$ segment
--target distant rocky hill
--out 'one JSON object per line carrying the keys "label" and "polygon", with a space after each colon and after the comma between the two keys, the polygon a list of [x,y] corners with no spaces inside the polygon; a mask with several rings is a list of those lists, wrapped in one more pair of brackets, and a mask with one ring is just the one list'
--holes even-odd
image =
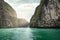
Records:
{"label": "distant rocky hill", "polygon": [[[18,20],[17,15],[15,11],[8,3],[4,2],[4,0],[0,0],[0,28],[6,28],[10,27],[8,28],[13,27],[17,27],[18,25]],[[24,24],[24,19],[23,22]],[[19,24],[19,26],[20,26],[20,25]]]}
{"label": "distant rocky hill", "polygon": [[18,27],[28,27],[29,23],[24,19],[18,19]]}
{"label": "distant rocky hill", "polygon": [[33,27],[55,27],[59,26],[60,28],[60,0],[41,0],[40,4],[38,6],[35,11],[35,12],[30,21],[30,26]]}

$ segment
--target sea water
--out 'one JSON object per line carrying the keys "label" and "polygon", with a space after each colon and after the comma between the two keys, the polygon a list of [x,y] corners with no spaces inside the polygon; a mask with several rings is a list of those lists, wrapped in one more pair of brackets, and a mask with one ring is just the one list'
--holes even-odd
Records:
{"label": "sea water", "polygon": [[60,40],[60,29],[47,29],[35,28],[3,28],[1,29],[0,30],[0,40]]}

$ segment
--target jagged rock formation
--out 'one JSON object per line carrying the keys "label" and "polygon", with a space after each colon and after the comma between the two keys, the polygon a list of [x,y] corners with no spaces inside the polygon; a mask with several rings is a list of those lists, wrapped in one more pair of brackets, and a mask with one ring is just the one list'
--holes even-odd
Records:
{"label": "jagged rock formation", "polygon": [[0,27],[16,27],[17,25],[17,16],[15,10],[7,3],[3,1],[5,0],[0,0]]}
{"label": "jagged rock formation", "polygon": [[33,27],[53,27],[60,26],[60,0],[41,0],[41,1],[40,5],[36,8],[35,12],[30,21],[30,26]]}
{"label": "jagged rock formation", "polygon": [[18,19],[18,27],[28,27],[29,23],[24,19]]}

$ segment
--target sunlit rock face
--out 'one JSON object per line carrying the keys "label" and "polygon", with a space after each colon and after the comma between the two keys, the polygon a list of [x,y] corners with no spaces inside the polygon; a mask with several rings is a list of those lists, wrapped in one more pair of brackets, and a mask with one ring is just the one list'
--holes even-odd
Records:
{"label": "sunlit rock face", "polygon": [[38,27],[36,26],[41,27],[53,27],[60,26],[60,0],[41,0],[41,1],[40,5],[36,8],[35,12],[31,19],[30,26],[33,27]]}
{"label": "sunlit rock face", "polygon": [[18,27],[28,27],[29,25],[28,21],[24,19],[18,19]]}
{"label": "sunlit rock face", "polygon": [[5,0],[0,0],[0,27],[16,27],[17,25],[17,16],[15,10],[7,3],[3,1]]}

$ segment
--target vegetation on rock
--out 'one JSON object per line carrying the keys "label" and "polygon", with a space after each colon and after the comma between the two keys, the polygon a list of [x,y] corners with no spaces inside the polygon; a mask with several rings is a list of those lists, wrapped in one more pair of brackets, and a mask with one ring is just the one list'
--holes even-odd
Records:
{"label": "vegetation on rock", "polygon": [[38,6],[35,11],[35,12],[30,21],[30,26],[33,27],[51,27],[60,26],[60,1],[58,0],[41,0],[40,4]]}

